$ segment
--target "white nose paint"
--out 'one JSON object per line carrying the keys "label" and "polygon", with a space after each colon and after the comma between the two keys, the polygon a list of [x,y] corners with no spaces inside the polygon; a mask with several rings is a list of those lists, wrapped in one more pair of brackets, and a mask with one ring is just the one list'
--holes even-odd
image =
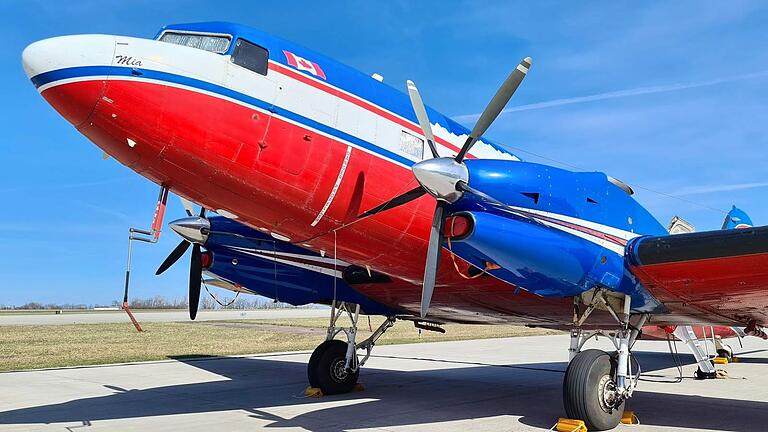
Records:
{"label": "white nose paint", "polygon": [[91,66],[108,66],[112,64],[115,48],[115,37],[108,35],[73,35],[50,38],[35,42],[26,47],[22,54],[22,63],[26,74],[30,78],[46,72],[76,67]]}

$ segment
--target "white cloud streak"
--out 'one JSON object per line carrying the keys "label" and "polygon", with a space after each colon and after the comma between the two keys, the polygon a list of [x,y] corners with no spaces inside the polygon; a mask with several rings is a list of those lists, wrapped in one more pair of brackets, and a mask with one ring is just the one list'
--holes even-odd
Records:
{"label": "white cloud streak", "polygon": [[[501,114],[558,107],[567,105],[638,96],[677,91],[689,89],[698,88],[739,81],[764,77],[768,76],[768,70],[701,81],[635,88],[602,93],[584,96],[551,100],[529,104],[510,107],[502,110]],[[481,113],[475,113],[456,116],[452,118],[461,123],[466,123],[476,121],[479,117]]]}
{"label": "white cloud streak", "polygon": [[715,185],[686,187],[670,193],[668,195],[677,196],[684,196],[734,191],[759,188],[768,187],[768,182],[753,182],[751,183],[741,183],[735,184]]}

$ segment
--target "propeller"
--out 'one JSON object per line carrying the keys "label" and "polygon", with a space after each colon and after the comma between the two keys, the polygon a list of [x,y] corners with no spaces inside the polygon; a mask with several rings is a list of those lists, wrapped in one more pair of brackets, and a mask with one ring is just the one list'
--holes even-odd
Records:
{"label": "propeller", "polygon": [[194,208],[192,202],[183,197],[179,197],[180,200],[188,216],[192,217],[194,214]]}
{"label": "propeller", "polygon": [[[198,311],[202,278],[202,254],[201,245],[207,238],[206,230],[210,228],[210,223],[205,219],[206,209],[202,206],[198,216],[181,219],[170,223],[169,226],[180,235],[183,239],[172,251],[157,269],[156,275],[160,275],[177,262],[192,245],[192,254],[190,263],[188,300],[189,304],[189,315],[191,320],[195,319]],[[182,202],[188,215],[193,216],[191,203],[182,198]]]}
{"label": "propeller", "polygon": [[407,79],[407,88],[409,96],[420,126],[426,139],[434,158],[440,157],[437,151],[434,141],[434,137],[431,129],[431,125],[418,89],[413,81]]}
{"label": "propeller", "polygon": [[445,221],[444,214],[446,203],[445,201],[438,201],[433,215],[426,259],[420,308],[420,314],[422,318],[426,317],[434,289],[441,250],[444,239],[444,225]]}
{"label": "propeller", "polygon": [[427,194],[433,196],[437,201],[432,221],[425,265],[420,310],[421,317],[426,318],[434,289],[442,245],[444,240],[445,211],[447,204],[455,202],[462,197],[464,193],[469,193],[495,204],[503,203],[469,185],[469,173],[464,161],[467,154],[472,147],[496,119],[507,104],[525,77],[532,63],[531,58],[526,56],[508,76],[481,114],[462,147],[454,158],[440,157],[435,144],[430,122],[420,94],[415,84],[409,80],[407,86],[409,96],[418,121],[433,157],[413,165],[412,170],[420,186],[406,192],[384,203],[361,214],[358,218],[367,217],[405,204]]}
{"label": "propeller", "polygon": [[467,153],[479,138],[486,132],[488,128],[495,120],[509,101],[527,74],[532,64],[532,59],[526,56],[509,75],[487,106],[479,118],[474,127],[460,151],[456,156],[455,161],[462,162]]}

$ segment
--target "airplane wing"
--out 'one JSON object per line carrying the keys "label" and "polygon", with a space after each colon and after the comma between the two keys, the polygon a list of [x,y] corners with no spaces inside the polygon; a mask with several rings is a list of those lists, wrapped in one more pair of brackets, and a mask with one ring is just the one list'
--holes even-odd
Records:
{"label": "airplane wing", "polygon": [[753,322],[762,325],[768,324],[768,226],[760,227],[638,238],[628,249],[631,270],[645,287],[673,313],[704,323],[721,324]]}

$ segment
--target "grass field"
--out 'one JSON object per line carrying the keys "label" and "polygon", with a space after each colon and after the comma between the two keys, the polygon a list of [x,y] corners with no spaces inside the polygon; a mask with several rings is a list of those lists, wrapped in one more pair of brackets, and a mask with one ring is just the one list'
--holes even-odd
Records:
{"label": "grass field", "polygon": [[[160,323],[144,323],[144,333],[137,333],[130,323],[88,324],[37,326],[0,326],[0,371],[141,361],[165,359],[171,357],[191,357],[203,355],[230,355],[305,350],[311,350],[324,339],[328,319],[308,318],[304,319],[262,321],[258,320]],[[445,325],[446,333],[424,332],[420,335],[410,322],[400,321],[379,340],[377,344],[392,344],[552,334],[560,332],[507,325]],[[357,340],[361,341],[370,334],[367,319],[362,317]],[[374,330],[380,322],[380,318],[370,321]]]}

